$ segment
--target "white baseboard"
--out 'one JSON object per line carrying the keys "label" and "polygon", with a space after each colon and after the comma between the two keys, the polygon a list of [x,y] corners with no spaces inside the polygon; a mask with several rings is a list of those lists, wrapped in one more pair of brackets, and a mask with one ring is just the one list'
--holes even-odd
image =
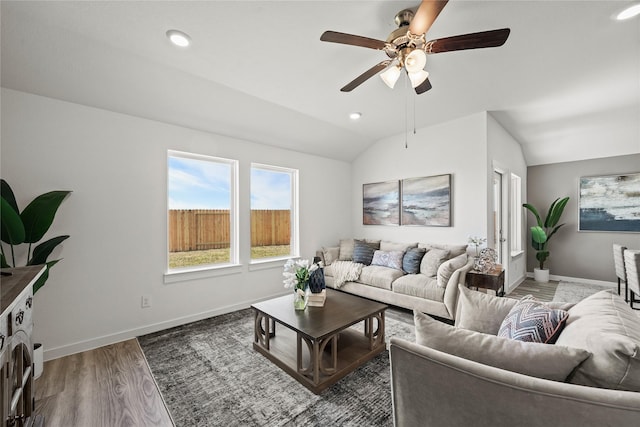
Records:
{"label": "white baseboard", "polygon": [[[559,281],[590,284],[604,286],[608,286],[612,287],[617,286],[617,282],[604,281],[598,280],[579,278],[565,276],[549,275],[550,280]],[[527,272],[526,275],[529,278],[533,278],[534,276],[533,272]]]}
{"label": "white baseboard", "polygon": [[203,312],[157,323],[127,330],[66,345],[49,349],[44,351],[44,361],[47,361],[112,344],[134,338],[143,335],[156,332],[178,326],[243,309],[248,308],[255,303],[284,295],[288,293],[280,293],[269,296],[226,306]]}

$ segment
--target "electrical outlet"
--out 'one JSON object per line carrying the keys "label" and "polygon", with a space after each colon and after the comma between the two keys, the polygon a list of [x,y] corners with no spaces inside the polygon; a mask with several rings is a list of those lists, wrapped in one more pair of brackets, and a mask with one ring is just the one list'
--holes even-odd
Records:
{"label": "electrical outlet", "polygon": [[149,295],[143,295],[141,298],[141,308],[150,308],[152,305],[151,296]]}

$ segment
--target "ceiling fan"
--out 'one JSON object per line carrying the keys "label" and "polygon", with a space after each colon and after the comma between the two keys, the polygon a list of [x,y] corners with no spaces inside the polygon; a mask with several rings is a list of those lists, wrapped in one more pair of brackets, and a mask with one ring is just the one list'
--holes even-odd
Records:
{"label": "ceiling fan", "polygon": [[393,31],[385,41],[333,31],[325,31],[320,38],[321,41],[331,42],[363,47],[384,51],[389,58],[373,66],[342,88],[341,92],[350,92],[373,76],[386,69],[381,75],[382,80],[392,89],[404,68],[416,93],[421,94],[432,88],[429,78],[429,73],[424,70],[426,63],[426,55],[452,51],[502,46],[506,41],[510,32],[509,28],[500,29],[467,34],[426,41],[426,33],[449,0],[423,0],[415,13],[410,9],[404,9],[396,14],[395,21],[399,28]]}

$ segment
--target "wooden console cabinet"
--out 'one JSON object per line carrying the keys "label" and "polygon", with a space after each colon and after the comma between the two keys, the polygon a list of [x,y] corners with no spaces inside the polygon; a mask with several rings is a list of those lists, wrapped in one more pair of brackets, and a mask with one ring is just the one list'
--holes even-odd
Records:
{"label": "wooden console cabinet", "polygon": [[501,297],[505,295],[504,288],[504,269],[500,266],[496,266],[491,272],[484,273],[473,270],[469,271],[466,276],[466,285],[470,288],[477,288],[490,289],[495,291],[496,295]]}

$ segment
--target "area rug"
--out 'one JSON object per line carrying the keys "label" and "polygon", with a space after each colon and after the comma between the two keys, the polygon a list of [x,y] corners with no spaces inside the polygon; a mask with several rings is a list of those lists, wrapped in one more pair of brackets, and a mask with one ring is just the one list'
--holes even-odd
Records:
{"label": "area rug", "polygon": [[[384,351],[372,360],[345,377],[319,395],[315,395],[252,348],[253,336],[253,310],[247,309],[140,337],[138,339],[170,412],[177,426],[327,426],[331,425],[352,426],[392,426],[389,364],[388,352]],[[393,336],[415,341],[414,326],[387,316],[385,329],[387,340]]]}
{"label": "area rug", "polygon": [[[583,283],[569,282],[561,281],[558,285],[553,300],[556,301],[562,301],[576,303],[591,295],[603,290],[615,289],[612,286],[600,285]],[[617,292],[617,288],[615,288],[616,292]]]}

